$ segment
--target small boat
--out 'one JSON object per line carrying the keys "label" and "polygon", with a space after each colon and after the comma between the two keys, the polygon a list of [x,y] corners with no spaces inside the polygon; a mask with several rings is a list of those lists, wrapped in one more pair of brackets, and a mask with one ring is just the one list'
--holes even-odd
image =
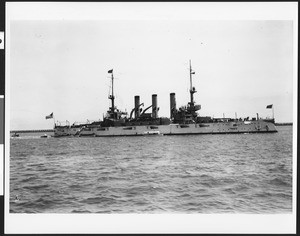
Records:
{"label": "small boat", "polygon": [[46,134],[45,134],[39,137],[43,138],[47,138],[50,137]]}
{"label": "small boat", "polygon": [[11,137],[19,137],[19,134],[15,132]]}

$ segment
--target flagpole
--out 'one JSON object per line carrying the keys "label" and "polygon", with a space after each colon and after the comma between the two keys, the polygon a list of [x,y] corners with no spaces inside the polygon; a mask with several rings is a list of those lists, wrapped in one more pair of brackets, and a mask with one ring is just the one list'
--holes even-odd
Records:
{"label": "flagpole", "polygon": [[272,118],[274,121],[274,105],[272,105]]}
{"label": "flagpole", "polygon": [[54,126],[55,129],[55,118],[53,114]]}

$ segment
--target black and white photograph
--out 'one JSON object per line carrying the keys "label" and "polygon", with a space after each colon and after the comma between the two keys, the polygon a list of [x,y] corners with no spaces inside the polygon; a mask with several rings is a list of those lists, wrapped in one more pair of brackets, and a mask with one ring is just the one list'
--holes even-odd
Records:
{"label": "black and white photograph", "polygon": [[268,3],[132,2],[76,2],[70,3],[46,2],[8,2],[6,6],[6,88],[5,211],[7,233],[292,233],[296,231],[297,123],[297,92],[298,3],[273,2]]}

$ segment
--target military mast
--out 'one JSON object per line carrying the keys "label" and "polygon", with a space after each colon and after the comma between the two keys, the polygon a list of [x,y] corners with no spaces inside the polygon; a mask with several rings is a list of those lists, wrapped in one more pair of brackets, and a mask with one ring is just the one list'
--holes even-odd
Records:
{"label": "military mast", "polygon": [[196,74],[194,73],[196,72],[192,71],[191,63],[191,59],[189,62],[190,62],[190,100],[189,104],[190,106],[190,111],[193,116],[194,116],[195,110],[195,105],[194,98],[193,94],[197,92],[195,89],[196,88],[192,86],[192,74]]}
{"label": "military mast", "polygon": [[108,96],[110,97],[107,98],[111,99],[112,105],[110,108],[110,112],[111,118],[117,118],[115,117],[115,113],[114,98],[115,100],[114,93],[113,84],[114,78],[113,73],[113,69],[112,69],[107,72],[111,74],[111,76],[112,90],[112,94]]}

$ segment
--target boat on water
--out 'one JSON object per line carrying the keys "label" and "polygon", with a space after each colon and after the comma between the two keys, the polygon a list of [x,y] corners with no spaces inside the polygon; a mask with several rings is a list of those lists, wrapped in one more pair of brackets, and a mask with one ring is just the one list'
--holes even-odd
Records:
{"label": "boat on water", "polygon": [[14,134],[13,133],[11,137],[19,137],[19,135],[16,131]]}
{"label": "boat on water", "polygon": [[[145,104],[140,102],[140,96],[134,96],[134,107],[130,113],[120,111],[115,105],[115,99],[113,87],[114,81],[113,70],[109,70],[108,73],[111,74],[111,93],[108,98],[111,100],[111,106],[102,121],[96,121],[91,123],[67,125],[63,126],[54,124],[54,137],[76,136],[81,137],[96,137],[119,136],[133,136],[156,135],[180,135],[203,134],[217,134],[272,133],[277,132],[275,125],[275,119],[264,119],[257,117],[251,118],[213,118],[209,116],[199,116],[197,112],[201,109],[201,105],[197,105],[194,100],[194,95],[197,91],[192,84],[192,75],[196,73],[192,69],[190,61],[190,68],[189,72],[190,80],[190,100],[186,106],[176,107],[176,102],[175,93],[170,93],[170,117],[158,117],[159,108],[157,102],[157,94],[152,94],[152,104],[143,110],[141,107]],[[146,112],[150,109],[151,112]]]}
{"label": "boat on water", "polygon": [[50,136],[46,134],[42,135],[41,134],[40,138],[49,138]]}

